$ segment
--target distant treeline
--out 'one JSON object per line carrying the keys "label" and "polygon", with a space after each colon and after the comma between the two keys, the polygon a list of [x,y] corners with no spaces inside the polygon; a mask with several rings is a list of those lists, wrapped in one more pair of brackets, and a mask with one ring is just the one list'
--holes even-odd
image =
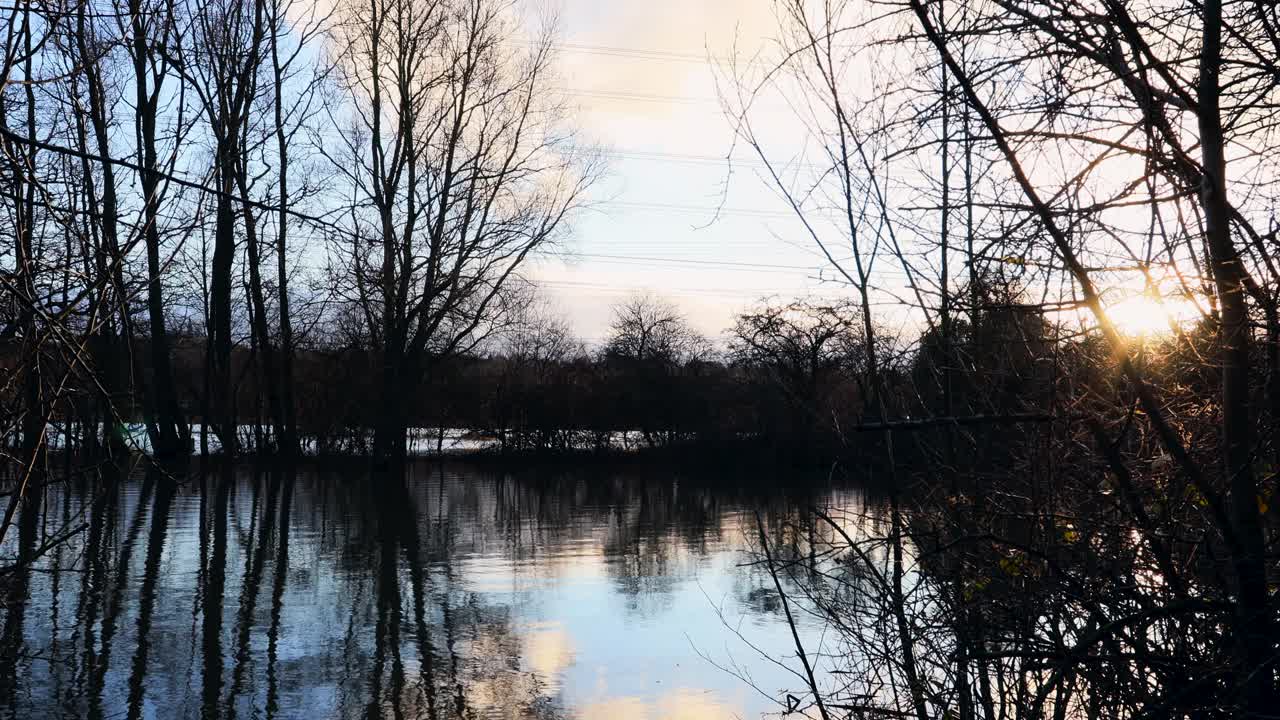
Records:
{"label": "distant treeline", "polygon": [[[618,435],[627,434],[631,448],[658,448],[689,444],[730,447],[749,440],[789,454],[828,451],[840,444],[839,427],[858,424],[865,379],[851,305],[803,303],[767,304],[739,318],[727,347],[717,347],[696,333],[670,303],[651,297],[635,297],[617,306],[609,340],[600,348],[590,348],[574,337],[566,322],[545,313],[526,313],[478,351],[432,359],[431,370],[404,392],[408,428],[464,428],[493,441],[504,452],[553,452],[615,449]],[[377,427],[383,409],[378,401],[381,355],[356,343],[298,347],[292,362],[295,387],[292,411],[305,446],[320,452],[370,452],[368,430]],[[260,439],[255,448],[277,448],[270,410],[253,349],[237,345],[232,354],[233,393],[227,404],[235,409],[236,422]],[[179,411],[199,425],[207,340],[199,336],[172,337],[172,364]],[[49,417],[93,427],[94,387],[69,387]],[[115,422],[144,422],[147,386],[114,398]],[[144,377],[151,377],[149,341],[137,338],[128,351]],[[91,448],[99,438],[81,437],[78,444]]]}
{"label": "distant treeline", "polygon": [[[739,316],[717,345],[697,333],[671,303],[652,296],[637,296],[615,305],[609,336],[599,348],[589,348],[573,334],[566,321],[544,310],[528,310],[478,351],[433,359],[431,372],[418,379],[403,399],[408,428],[462,429],[497,452],[529,454],[691,448],[701,451],[752,451],[795,461],[840,457],[875,445],[883,409],[871,406],[870,378],[857,306],[852,302],[764,301]],[[927,445],[948,422],[946,407],[964,407],[972,432],[997,439],[1020,423],[1040,421],[1033,407],[1054,382],[1045,359],[1057,355],[1061,373],[1070,357],[1090,354],[1091,344],[1053,338],[1056,329],[1036,306],[1008,302],[984,314],[981,327],[958,326],[968,338],[961,353],[949,357],[935,331],[886,343],[879,372],[889,413]],[[368,454],[383,409],[378,402],[380,355],[354,343],[298,348],[293,361],[295,387],[292,411],[303,447],[318,454]],[[253,436],[243,451],[273,452],[280,447],[252,348],[236,347],[232,355],[233,394],[229,399],[242,435]],[[174,337],[172,359],[179,410],[198,426],[207,344],[203,337]],[[81,451],[95,447],[113,433],[92,433],[95,387],[68,387],[50,417],[84,428],[73,444]],[[113,398],[118,422],[145,422],[144,385],[142,391]],[[129,349],[145,377],[150,349],[144,338]],[[1086,381],[1082,365],[1074,379]]]}

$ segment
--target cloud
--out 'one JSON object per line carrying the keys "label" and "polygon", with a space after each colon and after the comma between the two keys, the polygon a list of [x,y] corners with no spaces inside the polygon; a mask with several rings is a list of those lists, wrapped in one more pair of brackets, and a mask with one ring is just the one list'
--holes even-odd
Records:
{"label": "cloud", "polygon": [[576,653],[571,635],[566,631],[560,622],[531,625],[524,635],[522,640],[525,663],[549,687],[558,687],[560,678],[564,670],[574,663]]}
{"label": "cloud", "polygon": [[653,699],[646,699],[633,696],[611,698],[585,705],[577,713],[584,720],[592,718],[608,718],[612,720],[720,720],[744,715],[743,708],[728,704],[713,696],[710,692],[687,689],[677,689]]}
{"label": "cloud", "polygon": [[[583,105],[612,114],[641,113],[648,115],[678,112],[682,107],[716,110],[711,66],[705,61],[709,56],[720,58],[730,55],[736,42],[744,53],[753,53],[771,32],[773,17],[769,2],[739,2],[727,0],[647,0],[640,2],[601,2],[597,0],[564,0],[560,10],[561,69],[569,86],[579,92]],[[672,102],[664,98],[687,98],[694,102]]]}

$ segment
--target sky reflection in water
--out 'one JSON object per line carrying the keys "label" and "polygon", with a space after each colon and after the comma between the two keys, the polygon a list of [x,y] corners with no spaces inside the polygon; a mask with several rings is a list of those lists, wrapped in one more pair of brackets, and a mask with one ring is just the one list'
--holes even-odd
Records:
{"label": "sky reflection in water", "polygon": [[[776,702],[800,682],[769,659],[793,656],[792,641],[766,575],[742,566],[757,507],[772,519],[800,503],[857,503],[855,494],[780,497],[665,472],[589,470],[570,473],[507,474],[460,465],[422,465],[412,468],[404,482],[333,472],[238,472],[227,482],[192,479],[171,493],[153,479],[135,478],[90,509],[93,490],[50,488],[34,529],[12,534],[6,555],[64,521],[90,525],[6,589],[0,707],[11,717],[442,718],[463,717],[657,719],[752,718],[782,709]],[[715,663],[751,677],[768,698]],[[808,623],[801,629],[816,643],[820,628]]]}

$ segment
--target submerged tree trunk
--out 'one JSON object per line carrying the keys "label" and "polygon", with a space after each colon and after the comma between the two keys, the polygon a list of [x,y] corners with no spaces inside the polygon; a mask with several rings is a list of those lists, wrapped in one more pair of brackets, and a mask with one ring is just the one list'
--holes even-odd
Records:
{"label": "submerged tree trunk", "polygon": [[158,62],[149,46],[150,39],[147,34],[149,12],[142,7],[141,0],[131,0],[129,10],[132,39],[131,46],[135,86],[136,126],[139,142],[138,152],[141,168],[140,176],[143,199],[142,233],[146,247],[147,265],[147,302],[150,330],[149,341],[156,415],[151,439],[154,453],[161,457],[172,457],[185,452],[189,444],[189,436],[179,408],[172,369],[168,333],[166,327],[159,226],[160,176],[158,169],[157,118],[161,88],[148,86],[149,65]]}
{"label": "submerged tree trunk", "polygon": [[[277,450],[281,449],[281,440],[286,434],[287,427],[281,396],[282,379],[276,375],[276,357],[267,320],[267,309],[261,274],[261,257],[257,223],[243,167],[237,174],[237,183],[242,203],[242,211],[246,242],[246,259],[249,272],[249,282],[252,331],[257,339],[257,349],[260,359],[260,385],[259,392],[265,394],[273,429],[272,435]],[[269,449],[259,445],[255,450],[261,454]]]}
{"label": "submerged tree trunk", "polygon": [[217,185],[219,192],[216,202],[214,247],[211,270],[209,360],[209,404],[212,417],[206,418],[206,422],[217,434],[225,454],[232,455],[236,454],[236,411],[231,380],[232,335],[231,310],[232,267],[235,250],[235,213],[233,202],[235,187],[236,163],[235,154],[238,150],[238,121],[222,117],[215,121],[228,126],[222,128],[217,150]]}
{"label": "submerged tree trunk", "polygon": [[[118,202],[114,164],[101,162],[101,188],[94,180],[93,169],[88,156],[95,153],[103,157],[110,156],[109,124],[98,58],[89,50],[90,26],[83,6],[76,12],[75,55],[82,65],[88,98],[87,107],[78,106],[76,116],[78,150],[84,154],[81,165],[84,181],[85,204],[88,210],[88,234],[93,240],[93,258],[97,288],[94,301],[98,306],[94,314],[104,317],[103,327],[93,352],[96,376],[104,392],[94,424],[101,423],[101,432],[94,426],[93,433],[111,457],[122,458],[128,449],[119,423],[132,407],[133,394],[141,391],[145,417],[154,416],[145,382],[139,390],[129,382],[129,371],[136,370],[132,365],[134,335],[123,271],[124,260],[119,243]],[[90,130],[95,144],[90,145]]]}
{"label": "submerged tree trunk", "polygon": [[284,119],[284,69],[281,63],[279,49],[280,34],[283,30],[284,14],[278,3],[273,6],[272,29],[270,36],[270,47],[274,85],[273,113],[278,167],[276,249],[276,274],[280,343],[280,383],[281,425],[278,440],[278,448],[282,454],[291,455],[299,452],[294,394],[293,359],[293,333],[287,262],[290,196],[288,177],[290,166],[290,154]]}
{"label": "submerged tree trunk", "polygon": [[412,396],[409,380],[403,376],[402,360],[394,359],[384,363],[381,390],[381,402],[375,424],[373,454],[376,462],[390,466],[397,466],[406,459],[407,451],[406,445],[408,429],[406,399]]}

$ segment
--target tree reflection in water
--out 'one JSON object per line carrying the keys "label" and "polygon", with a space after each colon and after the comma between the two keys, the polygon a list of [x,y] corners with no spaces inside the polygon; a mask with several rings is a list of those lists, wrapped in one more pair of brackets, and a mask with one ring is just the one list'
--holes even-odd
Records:
{"label": "tree reflection in water", "polygon": [[[756,568],[740,567],[745,540],[743,519],[763,505],[779,516],[810,501],[654,473],[593,470],[537,475],[422,464],[396,476],[286,468],[222,470],[197,477],[154,471],[101,487],[85,481],[51,484],[23,508],[17,532],[2,549],[7,562],[32,557],[55,530],[83,518],[83,531],[4,578],[0,650],[0,708],[7,716],[89,718],[426,718],[687,717],[754,716],[779,707],[698,656],[705,648],[738,665],[761,660],[720,623],[719,612],[751,619],[753,644],[779,658],[790,652],[785,629]],[[752,679],[772,693],[796,681],[766,661],[756,666]]]}

